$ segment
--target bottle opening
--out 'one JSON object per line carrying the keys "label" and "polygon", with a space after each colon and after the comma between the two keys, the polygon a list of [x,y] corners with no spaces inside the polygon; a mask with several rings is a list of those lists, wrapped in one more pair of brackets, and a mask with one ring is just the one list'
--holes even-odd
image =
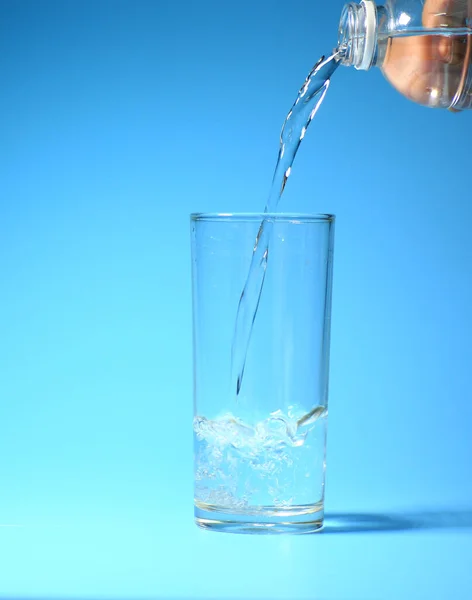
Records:
{"label": "bottle opening", "polygon": [[374,0],[362,0],[360,4],[352,3],[345,5],[340,20],[338,35],[338,47],[343,53],[342,63],[346,66],[353,66],[359,70],[369,70],[373,64],[376,48],[377,26],[377,8]]}

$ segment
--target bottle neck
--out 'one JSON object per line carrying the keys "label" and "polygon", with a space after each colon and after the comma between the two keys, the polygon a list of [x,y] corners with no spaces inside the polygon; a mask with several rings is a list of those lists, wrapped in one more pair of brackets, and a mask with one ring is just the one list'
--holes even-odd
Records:
{"label": "bottle neck", "polygon": [[378,36],[378,29],[379,18],[385,11],[383,6],[378,7],[373,0],[362,0],[359,4],[352,2],[345,5],[341,16],[338,35],[338,48],[341,52],[341,64],[354,67],[359,70],[367,70],[376,65],[382,63],[386,48],[386,44],[379,41]]}

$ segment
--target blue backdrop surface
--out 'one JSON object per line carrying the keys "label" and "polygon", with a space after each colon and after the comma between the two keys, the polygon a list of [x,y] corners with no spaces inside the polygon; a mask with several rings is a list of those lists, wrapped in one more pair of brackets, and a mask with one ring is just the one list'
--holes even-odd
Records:
{"label": "blue backdrop surface", "polygon": [[203,533],[193,526],[192,459],[192,368],[189,212],[257,212],[263,209],[274,167],[281,124],[306,74],[319,57],[334,48],[342,2],[243,0],[231,4],[207,0],[0,1],[0,598],[167,598],[466,599],[472,597],[472,406],[470,389],[472,316],[472,206],[470,190],[472,115],[426,110],[400,97],[375,69],[368,73],[342,68],[335,74],[329,93],[301,148],[280,210],[287,212],[331,212],[337,215],[334,283],[326,533],[304,538],[243,537]]}

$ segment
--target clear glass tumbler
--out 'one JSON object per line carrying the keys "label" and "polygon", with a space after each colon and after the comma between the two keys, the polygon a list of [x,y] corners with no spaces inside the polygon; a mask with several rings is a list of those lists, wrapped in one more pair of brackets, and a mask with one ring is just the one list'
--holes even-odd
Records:
{"label": "clear glass tumbler", "polygon": [[[334,215],[242,214],[196,214],[191,216],[194,344],[194,421],[195,519],[199,526],[207,529],[241,532],[283,532],[306,533],[318,530],[323,525],[326,439],[328,397]],[[239,344],[245,335],[235,336],[236,317],[240,300],[257,309],[247,350],[233,347],[234,339]],[[265,261],[263,278],[256,276],[251,285],[247,283],[256,237],[269,248],[261,255]],[[244,375],[236,387],[233,358],[245,355]],[[261,236],[260,227],[264,220],[265,234]],[[261,296],[257,293],[262,280],[263,284]],[[255,267],[261,269],[259,258]]]}

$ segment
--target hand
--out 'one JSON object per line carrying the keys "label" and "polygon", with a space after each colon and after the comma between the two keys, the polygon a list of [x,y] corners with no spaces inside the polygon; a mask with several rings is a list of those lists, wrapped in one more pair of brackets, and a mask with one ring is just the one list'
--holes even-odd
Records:
{"label": "hand", "polygon": [[[437,106],[450,107],[456,95],[460,96],[471,57],[471,36],[420,35],[409,37],[397,37],[389,39],[387,51],[382,69],[386,77],[401,94],[417,103],[429,106]],[[462,27],[466,26],[466,18],[472,16],[472,0],[426,0],[422,16],[423,26],[427,29]]]}

